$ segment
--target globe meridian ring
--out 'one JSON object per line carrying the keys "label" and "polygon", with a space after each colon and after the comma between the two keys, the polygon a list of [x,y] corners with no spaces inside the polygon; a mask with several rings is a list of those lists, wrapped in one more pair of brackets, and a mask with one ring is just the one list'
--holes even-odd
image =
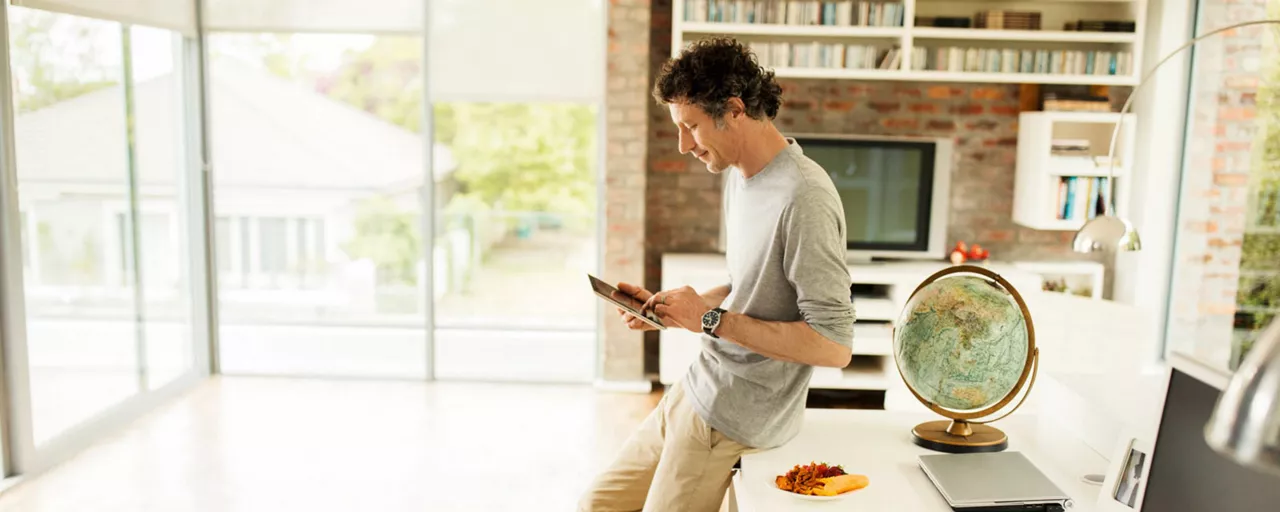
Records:
{"label": "globe meridian ring", "polygon": [[[1024,387],[1030,378],[1033,386],[1035,368],[1038,358],[1038,350],[1035,341],[1034,327],[1030,313],[1023,299],[1014,286],[998,274],[986,268],[972,265],[956,265],[936,272],[918,285],[906,301],[907,307],[903,315],[910,311],[910,307],[921,292],[942,279],[959,275],[976,275],[990,280],[1011,297],[1020,313],[1026,333],[1026,349],[1020,372],[1016,381],[1012,386],[1000,399],[972,409],[960,409],[945,407],[924,396],[910,380],[901,360],[898,356],[899,332],[901,325],[895,324],[893,334],[895,349],[895,363],[899,374],[908,390],[915,398],[935,413],[952,420],[967,421],[977,424],[974,420],[991,416],[1009,405]],[[1025,392],[1030,393],[1030,385]]]}

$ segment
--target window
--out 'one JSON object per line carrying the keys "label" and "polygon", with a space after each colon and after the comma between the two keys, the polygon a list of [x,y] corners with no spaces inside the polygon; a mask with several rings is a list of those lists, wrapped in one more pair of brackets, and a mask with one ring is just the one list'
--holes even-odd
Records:
{"label": "window", "polygon": [[[1195,50],[1179,209],[1172,289],[1166,343],[1168,349],[1184,352],[1223,368],[1233,370],[1259,334],[1280,312],[1280,223],[1277,218],[1277,197],[1280,186],[1280,53],[1276,45],[1278,29],[1263,25],[1222,34],[1201,41]],[[1280,0],[1258,3],[1235,3],[1224,0],[1203,0],[1199,3],[1197,33],[1202,34],[1238,20],[1280,17]]]}
{"label": "window", "polygon": [[218,166],[214,178],[219,246],[220,362],[225,373],[387,376],[420,377],[426,375],[426,291],[423,287],[424,250],[420,229],[421,193],[427,171],[422,131],[422,38],[371,34],[213,33],[209,38],[211,146]]}
{"label": "window", "polygon": [[14,125],[18,195],[32,221],[25,241],[31,264],[24,283],[33,438],[37,447],[140,392],[135,284],[118,276],[130,266],[120,219],[114,215],[116,205],[129,203],[129,176],[126,141],[126,108],[122,88],[125,82],[122,26],[118,23],[9,6],[9,32],[16,107]]}
{"label": "window", "polygon": [[21,237],[33,440],[36,450],[76,426],[89,422],[148,391],[158,389],[193,371],[192,269],[186,225],[187,164],[182,63],[185,40],[178,32],[14,6],[7,7],[11,64],[15,93],[14,135],[18,199],[23,208]]}

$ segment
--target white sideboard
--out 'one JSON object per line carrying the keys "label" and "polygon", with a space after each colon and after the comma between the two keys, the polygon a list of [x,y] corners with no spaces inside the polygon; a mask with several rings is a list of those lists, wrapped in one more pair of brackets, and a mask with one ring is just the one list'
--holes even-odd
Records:
{"label": "white sideboard", "polygon": [[[916,287],[933,273],[951,266],[949,262],[935,261],[895,262],[850,263],[848,267],[852,279],[855,313],[853,359],[847,368],[816,368],[811,381],[811,388],[870,390],[892,392],[905,390],[892,360],[892,326]],[[729,282],[724,255],[715,253],[669,253],[662,256],[662,286],[664,290],[687,285],[700,292]],[[701,350],[700,334],[684,330],[669,329],[660,333],[659,371],[660,382],[668,385],[680,380]],[[985,266],[998,274],[1020,291],[1039,291],[1043,281],[1038,274],[1007,264],[992,262]]]}

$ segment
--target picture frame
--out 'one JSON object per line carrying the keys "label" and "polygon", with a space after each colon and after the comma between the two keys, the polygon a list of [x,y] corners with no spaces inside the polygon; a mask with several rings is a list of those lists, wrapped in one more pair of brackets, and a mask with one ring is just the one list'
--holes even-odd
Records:
{"label": "picture frame", "polygon": [[1154,443],[1150,440],[1126,431],[1120,437],[1112,451],[1104,481],[1098,494],[1096,508],[1100,512],[1136,512],[1141,510],[1152,459]]}

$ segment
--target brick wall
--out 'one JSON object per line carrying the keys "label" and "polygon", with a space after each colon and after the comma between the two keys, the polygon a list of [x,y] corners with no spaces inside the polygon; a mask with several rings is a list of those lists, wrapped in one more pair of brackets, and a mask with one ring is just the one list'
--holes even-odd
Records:
{"label": "brick wall", "polygon": [[[643,195],[636,192],[646,189],[646,108],[649,103],[648,87],[650,4],[649,0],[612,0],[609,9],[607,59],[608,72],[606,104],[608,109],[606,125],[605,204],[606,223],[601,278],[610,282],[644,282],[645,211]],[[615,310],[604,308],[600,324],[603,345],[603,379],[614,381],[635,381],[643,378],[646,364],[641,334],[629,330],[618,321]]]}
{"label": "brick wall", "polygon": [[[1169,344],[1183,348],[1195,347],[1204,355],[1224,363],[1230,345],[1240,278],[1241,250],[1245,235],[1246,207],[1249,197],[1251,162],[1257,126],[1256,113],[1263,26],[1219,35],[1197,44],[1188,122],[1188,150],[1185,161],[1171,297]],[[1266,17],[1265,0],[1202,0],[1200,34],[1236,22]]]}
{"label": "brick wall", "polygon": [[[1075,254],[1069,248],[1074,231],[1038,231],[1014,224],[1012,217],[1019,93],[1017,85],[782,79],[784,103],[776,122],[781,130],[798,132],[951,137],[956,143],[949,224],[949,245],[960,239],[988,248],[996,260],[1102,260],[1097,256]],[[650,106],[646,219],[646,284],[654,289],[661,284],[661,255],[666,252],[714,252],[719,234],[720,178],[708,173],[702,163],[677,151],[676,131],[664,106]],[[654,0],[652,67],[655,71],[671,54],[669,2]],[[657,12],[665,6],[663,18]]]}

